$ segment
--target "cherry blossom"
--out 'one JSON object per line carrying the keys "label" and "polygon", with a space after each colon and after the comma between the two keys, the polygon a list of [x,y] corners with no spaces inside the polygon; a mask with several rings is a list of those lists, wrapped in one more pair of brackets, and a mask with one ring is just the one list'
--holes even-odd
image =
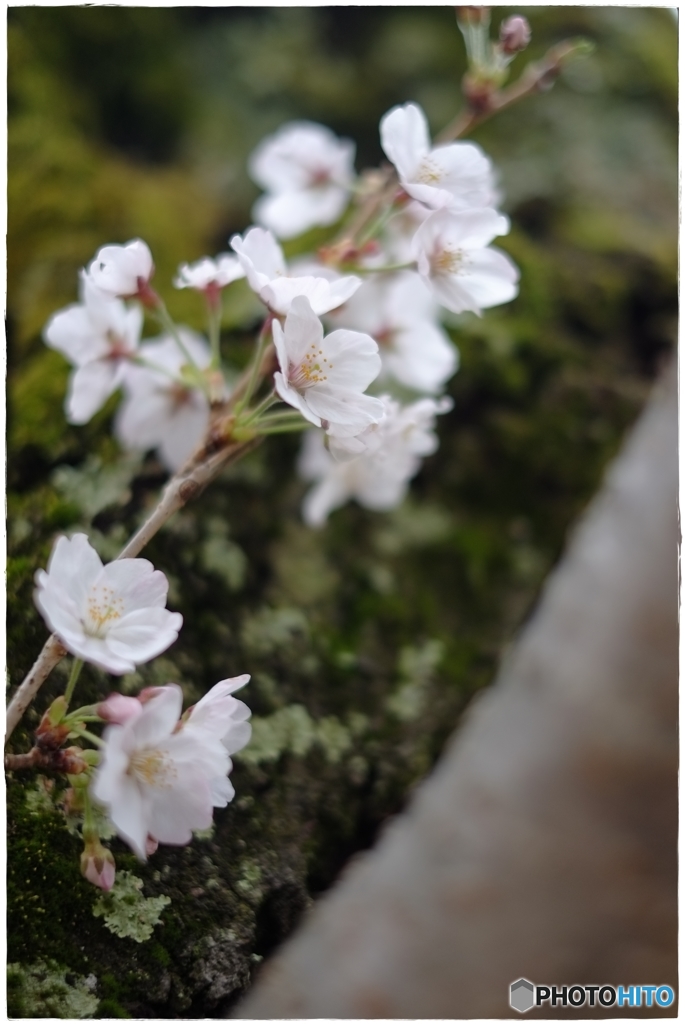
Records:
{"label": "cherry blossom", "polygon": [[361,279],[353,275],[334,277],[330,274],[325,277],[311,276],[289,276],[282,250],[272,233],[261,228],[250,228],[243,237],[234,234],[230,243],[245,270],[249,286],[256,292],[267,307],[276,315],[283,316],[288,313],[295,298],[305,296],[316,314],[321,315],[335,308],[347,300],[361,284]]}
{"label": "cherry blossom", "polygon": [[275,320],[273,326],[273,335],[280,368],[274,375],[276,391],[284,401],[298,409],[307,420],[317,426],[324,426],[329,434],[343,436],[355,435],[383,416],[383,406],[379,400],[363,393],[379,372],[381,363],[376,342],[368,335],[347,330],[338,330],[325,337],[322,325],[306,298],[297,296],[285,321],[285,329]]}
{"label": "cherry blossom", "polygon": [[[209,403],[201,389],[182,377],[184,357],[174,339],[167,335],[141,345],[139,354],[149,365],[134,365],[129,367],[124,379],[125,398],[116,416],[114,430],[116,436],[125,449],[143,451],[155,448],[163,464],[172,472],[180,468],[201,442],[209,421]],[[210,350],[204,339],[184,327],[179,332],[184,345],[199,369],[206,368],[210,362]]]}
{"label": "cherry blossom", "polygon": [[327,226],[338,220],[347,205],[354,178],[354,144],[349,140],[339,139],[327,127],[302,120],[284,125],[274,134],[265,138],[253,153],[249,162],[250,175],[267,193],[256,202],[253,212],[256,221],[272,231],[280,238],[291,238],[317,225]]}
{"label": "cherry blossom", "polygon": [[165,609],[168,587],[167,577],[147,560],[138,558],[119,559],[104,566],[85,534],[78,533],[69,538],[62,536],[56,541],[46,570],[37,570],[35,602],[45,621],[72,654],[113,674],[120,675],[133,671],[136,665],[156,657],[175,641],[182,624],[182,616]]}
{"label": "cherry blossom", "polygon": [[509,231],[508,219],[491,208],[463,212],[439,211],[431,215],[417,231],[413,244],[419,272],[427,285],[442,305],[456,313],[468,310],[480,314],[482,309],[510,301],[517,295],[519,274],[516,267],[507,255],[497,249],[488,247],[493,238]]}
{"label": "cherry blossom", "polygon": [[465,209],[492,205],[496,200],[493,171],[490,161],[475,143],[457,142],[431,148],[428,124],[424,113],[418,105],[410,103],[392,108],[380,121],[381,145],[396,169],[402,186],[409,195],[433,208]]}
{"label": "cherry blossom", "polygon": [[[251,678],[247,674],[219,682],[195,705],[184,716],[184,729],[188,731],[205,730],[212,736],[220,739],[228,754],[231,755],[245,747],[251,738],[252,728],[248,720],[252,712],[245,703],[232,696],[235,691],[243,687]],[[234,791],[232,784],[225,774],[213,777],[211,784],[214,806],[224,806],[233,799]],[[229,772],[232,766],[229,759]]]}
{"label": "cherry blossom", "polygon": [[144,704],[139,714],[120,725],[110,725],[103,734],[104,745],[101,762],[93,779],[92,794],[96,801],[104,806],[117,832],[131,847],[140,859],[144,861],[157,842],[183,846],[191,840],[193,831],[207,828],[211,825],[214,806],[224,806],[233,798],[233,789],[227,778],[231,765],[228,749],[221,739],[222,730],[230,733],[231,720],[236,710],[232,707],[226,708],[215,697],[208,701],[217,720],[192,726],[181,719],[182,693],[180,686],[170,684],[161,688]]}
{"label": "cherry blossom", "polygon": [[437,323],[438,305],[427,291],[418,275],[409,271],[388,275],[371,275],[347,303],[329,315],[330,321],[336,325],[366,332],[378,343],[382,364],[381,379],[393,378],[403,385],[420,392],[438,393],[458,367],[458,352],[443,329]]}
{"label": "cherry blossom", "polygon": [[[368,428],[356,439],[362,453],[345,461],[337,461],[326,449],[322,434],[313,430],[307,434],[297,468],[302,478],[316,482],[303,503],[303,516],[309,526],[323,526],[330,512],[353,498],[364,507],[377,511],[386,511],[398,505],[405,497],[409,481],[419,470],[422,458],[433,453],[438,448],[438,440],[434,430],[436,415],[448,412],[452,405],[450,398],[439,399],[425,398],[404,407],[388,396],[382,396],[386,415],[379,423]],[[346,441],[336,439],[335,445],[346,445]]]}
{"label": "cherry blossom", "polygon": [[87,273],[94,285],[112,297],[132,298],[144,293],[154,272],[154,265],[149,247],[139,238],[122,245],[108,245],[100,248],[87,268]]}
{"label": "cherry blossom", "polygon": [[70,378],[65,408],[69,421],[76,424],[86,423],[102,406],[122,382],[127,364],[137,352],[142,325],[142,312],[139,307],[128,308],[120,300],[107,297],[91,281],[83,271],[80,278],[81,302],[70,306],[51,316],[44,330],[45,343],[65,356],[76,367]]}
{"label": "cherry blossom", "polygon": [[235,281],[245,277],[245,272],[236,256],[229,254],[221,254],[215,258],[204,257],[192,264],[184,263],[179,266],[177,275],[174,281],[174,286],[179,289],[190,288],[204,292],[222,289]]}

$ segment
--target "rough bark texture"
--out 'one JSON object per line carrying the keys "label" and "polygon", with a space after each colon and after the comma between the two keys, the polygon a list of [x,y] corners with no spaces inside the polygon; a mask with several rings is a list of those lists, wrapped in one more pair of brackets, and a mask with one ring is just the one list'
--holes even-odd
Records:
{"label": "rough bark texture", "polygon": [[420,789],[408,812],[390,828],[376,850],[349,868],[342,882],[319,904],[306,927],[265,970],[252,995],[234,1013],[239,1018],[456,1018],[508,1016],[508,984],[522,976],[538,983],[676,983],[676,868],[678,623],[677,618],[677,411],[674,373],[658,390],[577,531],[567,555],[547,583],[538,610],[508,658],[493,689],[479,697],[434,774]]}

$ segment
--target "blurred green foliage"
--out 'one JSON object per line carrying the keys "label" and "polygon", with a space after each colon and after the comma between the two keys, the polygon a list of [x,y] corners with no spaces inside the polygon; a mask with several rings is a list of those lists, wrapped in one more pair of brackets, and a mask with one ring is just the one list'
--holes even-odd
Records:
{"label": "blurred green foliage", "polygon": [[[144,879],[146,897],[171,896],[153,938],[143,945],[111,934],[91,910],[99,893],[78,875],[79,842],[54,812],[9,778],[9,959],[37,977],[45,962],[97,980],[100,1016],[221,1016],[244,989],[259,962],[287,935],[313,897],[329,885],[351,853],[371,843],[381,823],[403,805],[412,786],[430,769],[471,694],[491,680],[500,654],[533,605],[542,580],[561,551],[566,530],[591,496],[673,343],[676,308],[677,43],[674,19],[663,8],[523,7],[533,26],[532,57],[567,35],[584,35],[596,43],[594,55],[568,69],[551,92],[537,95],[476,130],[475,137],[495,159],[513,229],[502,243],[522,269],[521,295],[510,306],[450,320],[462,368],[450,386],[455,409],[440,422],[441,448],[424,466],[405,505],[385,516],[347,506],[319,533],[304,528],[298,514],[304,488],[293,473],[298,440],[282,437],[255,452],[167,526],[145,553],[171,578],[170,604],[184,613],[185,627],[174,649],[121,682],[125,690],[176,680],[192,702],[219,679],[249,671],[253,679],[244,694],[257,719],[256,743],[234,770],[237,800],[217,816],[215,830],[186,849],[163,848],[143,867],[115,840],[117,865]],[[11,686],[20,682],[47,634],[32,604],[32,579],[60,531],[86,528],[103,558],[114,556],[165,480],[154,459],[123,461],[109,430],[114,401],[84,428],[70,427],[62,412],[68,366],[40,340],[49,314],[76,299],[77,272],[101,244],[142,236],[152,246],[159,286],[177,317],[201,329],[201,307],[193,295],[167,287],[179,262],[226,249],[228,235],[247,226],[256,190],[245,174],[246,157],[260,138],[285,120],[310,117],[358,141],[359,168],[379,161],[378,119],[394,102],[419,101],[437,131],[458,110],[463,54],[451,7],[185,8],[28,7],[9,10],[8,341],[9,345],[8,652]],[[224,323],[223,345],[239,361],[247,359],[249,340],[239,325],[251,302],[240,288]],[[38,715],[66,681],[60,665],[15,738],[23,749]],[[104,674],[87,667],[79,684],[84,701],[99,699],[112,684]],[[27,982],[13,987],[20,1017]],[[495,22],[514,9],[496,8]]]}

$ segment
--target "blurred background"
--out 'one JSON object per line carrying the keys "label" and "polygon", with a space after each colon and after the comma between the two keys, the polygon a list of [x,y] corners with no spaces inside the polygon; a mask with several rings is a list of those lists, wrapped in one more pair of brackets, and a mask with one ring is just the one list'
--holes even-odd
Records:
{"label": "blurred background", "polygon": [[[449,385],[455,409],[439,423],[440,451],[426,462],[403,507],[382,516],[348,505],[319,533],[303,526],[299,510],[305,488],[293,471],[299,440],[278,438],[232,469],[156,538],[145,554],[171,578],[170,605],[185,615],[184,631],[174,649],[122,682],[125,690],[176,680],[192,702],[221,678],[249,671],[255,735],[233,773],[238,798],[216,821],[214,833],[181,850],[162,848],[144,868],[115,840],[117,864],[143,879],[145,897],[171,896],[150,940],[118,935],[92,912],[100,894],[78,874],[79,841],[56,809],[60,788],[9,780],[8,938],[12,1016],[221,1016],[248,987],[262,960],[288,935],[309,903],[333,882],[351,855],[368,846],[434,763],[472,694],[490,681],[504,649],[534,605],[541,583],[563,548],[566,531],[592,495],[674,343],[677,293],[677,30],[670,10],[649,8],[496,7],[493,23],[516,11],[529,17],[534,39],[513,72],[563,38],[582,35],[597,44],[592,56],[567,68],[553,90],[528,99],[477,129],[473,136],[496,162],[513,231],[501,243],[522,269],[521,294],[510,306],[450,319],[449,330],[461,353],[461,369]],[[464,49],[451,7],[181,8],[54,7],[9,9],[8,348],[8,661],[11,687],[21,682],[47,635],[32,603],[33,572],[46,563],[56,533],[86,529],[105,559],[115,555],[166,478],[155,459],[123,459],[110,432],[114,400],[85,427],[69,427],[62,411],[69,366],[40,340],[44,323],[55,310],[77,299],[77,272],[102,244],[143,237],[154,251],[157,286],[177,318],[202,330],[202,304],[170,284],[178,263],[226,250],[229,234],[246,229],[257,190],[245,173],[247,156],[264,135],[289,119],[313,119],[357,141],[357,170],[381,161],[378,120],[395,102],[418,101],[437,132],[459,109]],[[250,354],[250,295],[238,286],[224,320],[224,351],[240,365]],[[57,671],[15,737],[22,750],[38,715],[65,682]],[[108,677],[87,666],[80,685],[84,703],[109,691]],[[98,1009],[79,1014],[77,979],[92,976]]]}

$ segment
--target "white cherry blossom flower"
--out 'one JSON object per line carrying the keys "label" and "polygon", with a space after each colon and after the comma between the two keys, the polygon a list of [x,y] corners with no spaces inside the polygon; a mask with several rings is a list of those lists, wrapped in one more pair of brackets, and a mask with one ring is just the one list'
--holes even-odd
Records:
{"label": "white cherry blossom flower", "polygon": [[340,139],[325,126],[303,121],[285,124],[274,134],[265,138],[253,153],[248,166],[250,175],[267,193],[256,202],[253,212],[256,221],[272,231],[280,238],[291,238],[317,225],[327,226],[338,220],[347,205],[354,178],[354,145],[350,140]]}
{"label": "white cherry blossom flower", "polygon": [[85,534],[78,533],[70,538],[62,536],[56,541],[46,571],[40,570],[36,573],[35,603],[49,627],[56,633],[72,654],[113,674],[120,675],[133,671],[136,665],[154,658],[175,642],[183,621],[181,615],[165,609],[168,587],[167,577],[147,560],[138,558],[119,559],[104,566]]}
{"label": "white cherry blossom flower", "polygon": [[437,323],[438,305],[426,289],[418,275],[409,271],[389,275],[370,275],[351,299],[328,317],[335,325],[365,332],[372,336],[378,344],[382,363],[381,379],[393,378],[403,385],[420,392],[438,393],[458,367],[458,352],[443,329]]}
{"label": "white cherry blossom flower", "polygon": [[140,859],[144,861],[157,842],[183,846],[191,840],[193,831],[207,828],[212,824],[213,806],[225,806],[232,794],[218,792],[218,780],[225,779],[231,766],[228,751],[215,731],[205,728],[186,728],[181,721],[182,692],[179,686],[171,684],[161,688],[143,705],[141,713],[120,725],[110,725],[104,732],[102,758],[92,785],[92,793],[96,801],[104,806],[117,832],[131,847]]}
{"label": "white cherry blossom flower", "polygon": [[132,298],[144,292],[154,272],[154,264],[149,247],[139,238],[122,245],[108,245],[100,248],[88,267],[87,273],[93,283],[105,293],[113,297]]}
{"label": "white cherry blossom flower", "polygon": [[416,233],[413,246],[419,272],[426,284],[442,305],[456,313],[470,311],[480,314],[481,310],[510,301],[517,295],[519,274],[516,267],[507,255],[495,248],[488,247],[493,238],[506,233],[509,227],[508,219],[491,208],[463,212],[439,211],[430,216]]}
{"label": "white cherry blossom flower", "polygon": [[121,384],[128,364],[137,351],[142,325],[142,311],[137,307],[128,308],[120,300],[107,297],[96,287],[82,271],[80,282],[81,302],[59,311],[50,318],[44,330],[45,343],[65,356],[76,367],[70,378],[65,408],[69,422],[79,424],[87,423]]}
{"label": "white cherry blossom flower", "polygon": [[[251,679],[248,674],[219,682],[195,705],[183,716],[184,722],[183,729],[187,731],[205,731],[213,737],[219,738],[230,756],[245,747],[251,738],[252,728],[248,720],[251,715],[249,707],[243,702],[232,696],[235,691],[243,687]],[[211,783],[214,806],[224,806],[234,798],[234,788],[225,773],[212,778]],[[232,765],[229,760],[229,772]]]}
{"label": "white cherry blossom flower", "polygon": [[475,143],[457,142],[431,148],[428,124],[424,113],[418,105],[409,103],[393,108],[383,116],[380,123],[381,145],[396,169],[403,188],[409,195],[433,208],[465,209],[492,205],[497,198],[494,186],[494,176],[490,161]]}
{"label": "white cherry blossom flower", "polygon": [[[339,462],[326,450],[322,434],[314,431],[307,434],[297,467],[303,479],[317,481],[306,497],[303,506],[303,516],[308,525],[318,527],[323,525],[331,511],[354,499],[363,506],[375,511],[386,511],[397,506],[405,498],[409,481],[419,470],[422,458],[433,453],[438,448],[438,440],[434,430],[436,415],[448,412],[452,404],[449,398],[439,399],[425,398],[405,407],[388,396],[382,396],[386,414],[379,423],[368,428],[356,440],[361,443],[362,453]],[[346,440],[336,439],[335,446],[346,445]]]}
{"label": "white cherry blossom flower", "polygon": [[304,276],[290,276],[281,248],[271,233],[261,228],[250,228],[243,237],[234,234],[230,243],[244,268],[250,288],[257,293],[266,306],[277,316],[285,316],[289,311],[294,299],[300,296],[307,297],[315,314],[321,315],[335,308],[347,300],[361,284],[361,279],[353,275],[332,277]]}
{"label": "white cherry blossom flower", "polygon": [[204,257],[192,264],[185,263],[180,265],[173,285],[178,289],[191,288],[199,291],[220,290],[237,280],[245,277],[245,272],[237,257],[230,254],[221,254],[215,258]]}
{"label": "white cherry blossom flower", "polygon": [[338,330],[325,337],[322,325],[305,297],[297,297],[293,302],[283,329],[278,321],[273,322],[273,335],[280,368],[274,375],[276,391],[284,401],[298,409],[307,420],[317,426],[323,426],[330,435],[344,436],[356,434],[383,416],[383,406],[379,400],[363,393],[378,374],[381,364],[376,342],[366,334],[345,330]]}
{"label": "white cherry blossom flower", "polygon": [[[114,427],[115,435],[125,449],[144,451],[155,448],[166,468],[173,472],[182,466],[201,442],[209,422],[209,404],[201,389],[179,379],[184,363],[184,357],[174,339],[167,336],[142,344],[138,355],[151,365],[131,365],[124,378],[125,398],[116,416]],[[199,368],[203,369],[209,365],[211,356],[209,347],[202,337],[182,327],[179,332],[186,348]]]}

